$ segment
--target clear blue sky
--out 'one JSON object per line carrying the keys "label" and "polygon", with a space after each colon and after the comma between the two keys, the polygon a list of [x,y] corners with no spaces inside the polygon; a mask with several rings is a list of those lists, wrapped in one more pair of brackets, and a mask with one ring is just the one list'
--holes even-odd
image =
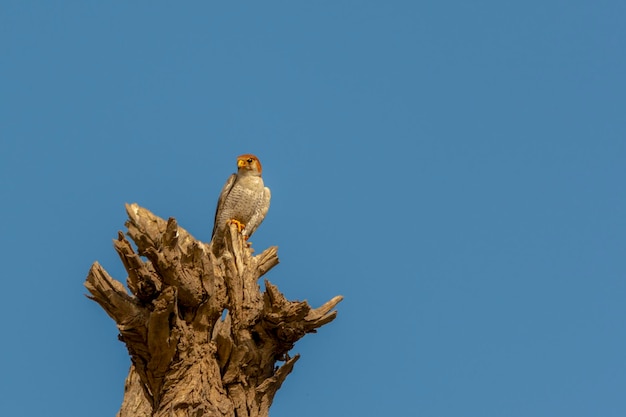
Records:
{"label": "clear blue sky", "polygon": [[257,251],[278,244],[281,264],[266,276],[291,299],[308,299],[315,307],[338,294],[345,295],[336,321],[295,345],[302,357],[275,399],[271,416],[583,417],[626,416],[626,3],[622,1],[359,1],[169,2],[3,1],[0,7],[0,163],[3,338],[0,344],[0,415],[113,417],[120,406],[129,359],[112,320],[84,295],[83,281],[92,262],[98,260],[120,281],[127,277],[110,243],[125,222],[124,202],[136,202],[164,217],[173,216],[198,239],[209,240],[217,195],[240,153],[257,153],[274,198],[267,218],[252,240]]}

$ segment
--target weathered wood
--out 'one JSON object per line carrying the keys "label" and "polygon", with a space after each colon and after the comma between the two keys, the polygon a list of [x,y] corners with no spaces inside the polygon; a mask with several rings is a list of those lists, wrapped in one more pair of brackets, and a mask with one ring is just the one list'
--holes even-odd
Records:
{"label": "weathered wood", "polygon": [[137,253],[121,231],[113,244],[128,274],[127,283],[130,295],[120,282],[109,276],[96,261],[90,269],[85,285],[91,294],[90,298],[98,302],[119,327],[120,338],[127,346],[132,363],[125,385],[125,395],[118,417],[205,416],[266,417],[275,395],[300,356],[289,357],[289,352],[301,337],[332,321],[336,316],[335,306],[343,299],[339,295],[315,310],[305,301],[288,301],[273,284],[265,279],[265,291],[261,291],[257,280],[279,263],[276,247],[270,247],[255,257],[251,247],[233,225],[209,244],[197,241],[172,218],[166,221],[135,204],[126,206],[128,235],[136,245]]}

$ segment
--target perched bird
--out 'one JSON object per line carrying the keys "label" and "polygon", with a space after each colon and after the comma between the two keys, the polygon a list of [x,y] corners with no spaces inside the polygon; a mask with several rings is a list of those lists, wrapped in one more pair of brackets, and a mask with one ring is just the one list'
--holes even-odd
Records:
{"label": "perched bird", "polygon": [[230,176],[226,182],[219,197],[216,211],[212,239],[217,233],[222,233],[229,224],[235,224],[247,240],[263,221],[269,208],[271,195],[269,188],[265,187],[261,176],[262,168],[260,161],[254,154],[244,154],[237,157],[238,171]]}

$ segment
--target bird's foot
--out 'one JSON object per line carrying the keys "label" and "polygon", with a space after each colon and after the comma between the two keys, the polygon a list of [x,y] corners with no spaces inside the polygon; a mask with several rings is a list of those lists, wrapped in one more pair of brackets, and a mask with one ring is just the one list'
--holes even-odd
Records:
{"label": "bird's foot", "polygon": [[231,224],[235,224],[237,227],[238,232],[241,233],[244,228],[245,228],[245,224],[242,223],[235,219],[230,219],[228,222],[229,226]]}

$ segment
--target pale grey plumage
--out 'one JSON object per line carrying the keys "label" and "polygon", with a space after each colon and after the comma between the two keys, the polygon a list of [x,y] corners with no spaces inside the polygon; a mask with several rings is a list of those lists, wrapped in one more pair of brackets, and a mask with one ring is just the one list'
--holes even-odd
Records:
{"label": "pale grey plumage", "polygon": [[229,221],[236,221],[243,225],[241,232],[246,238],[250,237],[262,222],[269,208],[271,195],[269,188],[265,187],[261,174],[262,170],[260,162],[255,155],[245,154],[238,157],[238,172],[230,176],[222,189],[217,206],[213,231],[213,236],[225,229]]}

